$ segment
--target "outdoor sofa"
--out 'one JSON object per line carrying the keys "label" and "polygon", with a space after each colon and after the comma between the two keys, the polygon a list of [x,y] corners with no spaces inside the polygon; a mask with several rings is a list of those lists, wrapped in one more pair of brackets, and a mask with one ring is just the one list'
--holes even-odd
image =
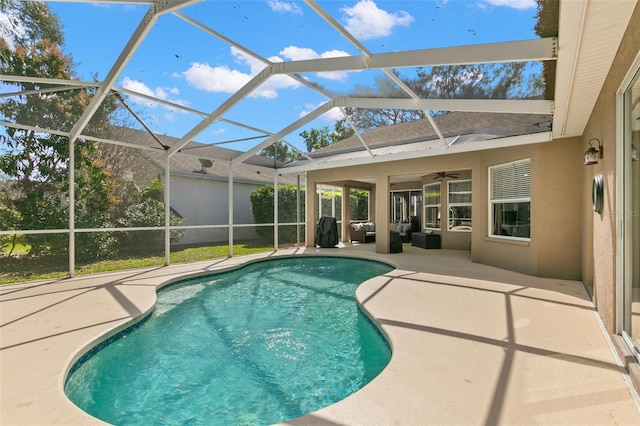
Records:
{"label": "outdoor sofa", "polygon": [[376,228],[374,223],[354,223],[349,226],[350,234],[350,242],[359,242],[364,243],[375,242]]}

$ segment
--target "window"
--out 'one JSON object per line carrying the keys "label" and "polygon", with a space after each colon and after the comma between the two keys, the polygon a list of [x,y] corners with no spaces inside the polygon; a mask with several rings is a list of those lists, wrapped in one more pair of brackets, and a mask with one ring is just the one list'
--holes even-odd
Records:
{"label": "window", "polygon": [[490,236],[496,236],[514,239],[530,239],[530,159],[489,167],[489,186],[490,190],[489,199]]}
{"label": "window", "polygon": [[365,222],[369,221],[369,208],[370,192],[366,190],[361,190],[352,188],[350,191],[350,218],[353,223],[354,221],[361,222]]}
{"label": "window", "polygon": [[428,184],[423,186],[424,196],[423,195],[424,202],[424,228],[439,230],[440,228],[440,219],[441,197],[441,182]]}
{"label": "window", "polygon": [[337,221],[341,223],[342,211],[342,189],[331,186],[322,186],[318,186],[318,218],[325,216],[336,217]]}
{"label": "window", "polygon": [[472,209],[471,205],[472,197],[472,193],[471,180],[461,180],[457,181],[448,181],[448,229],[452,231],[463,231],[467,232],[471,231],[472,221]]}
{"label": "window", "polygon": [[420,218],[420,213],[422,209],[422,197],[419,189],[414,190],[398,191],[391,191],[391,204],[392,208],[391,213],[391,220],[395,223],[401,223],[399,222],[409,223],[412,218]]}

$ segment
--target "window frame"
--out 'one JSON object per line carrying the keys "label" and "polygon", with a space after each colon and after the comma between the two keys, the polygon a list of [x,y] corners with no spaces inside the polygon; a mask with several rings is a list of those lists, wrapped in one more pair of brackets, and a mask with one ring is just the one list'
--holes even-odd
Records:
{"label": "window frame", "polygon": [[[472,214],[472,179],[462,179],[460,180],[451,180],[447,181],[447,230],[450,232],[472,232],[473,221]],[[468,218],[471,223],[468,229],[456,229],[453,227],[451,227],[451,207],[469,207],[470,211],[471,217]],[[471,185],[470,191],[458,191],[454,193],[459,194],[463,194],[468,193],[470,198],[468,202],[451,202],[451,185],[454,184],[464,183],[468,181]]]}
{"label": "window frame", "polygon": [[[434,183],[423,184],[423,193],[422,197],[423,201],[423,222],[422,229],[427,230],[440,231],[442,228],[442,221],[441,217],[442,209],[442,182],[434,182]],[[426,197],[427,187],[432,186],[437,186],[439,191],[439,204],[427,204],[427,195]],[[427,208],[437,208],[438,227],[431,227],[427,226]]]}
{"label": "window frame", "polygon": [[[390,197],[390,223],[410,223],[411,218],[414,216],[420,218],[422,207],[422,199],[423,197],[420,188],[414,189],[393,190],[389,191]],[[402,212],[398,215],[396,201],[396,197],[402,200]]]}
{"label": "window frame", "polygon": [[[500,240],[524,242],[531,242],[531,183],[531,158],[526,158],[524,159],[493,165],[488,167],[487,180],[488,178],[488,189],[487,193],[488,203],[488,237],[492,239]],[[529,163],[529,181],[528,196],[524,196],[495,200],[493,197],[494,190],[492,178],[492,169],[502,168],[515,165],[521,163]],[[494,234],[494,224],[495,222],[494,217],[495,205],[500,204],[522,204],[527,202],[529,206],[529,237],[523,237],[508,235]]]}

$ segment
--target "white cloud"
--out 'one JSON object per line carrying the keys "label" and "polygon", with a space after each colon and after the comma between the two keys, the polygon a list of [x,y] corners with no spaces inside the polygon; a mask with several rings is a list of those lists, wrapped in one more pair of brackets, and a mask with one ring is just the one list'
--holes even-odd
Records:
{"label": "white cloud", "polygon": [[404,11],[400,11],[396,13],[390,13],[377,7],[373,0],[362,0],[352,7],[344,7],[340,10],[346,15],[344,19],[345,27],[351,34],[360,39],[364,40],[387,36],[395,26],[408,26],[415,20],[410,14]]}
{"label": "white cloud", "polygon": [[537,8],[536,0],[483,0],[486,2],[494,6],[502,6],[509,7],[522,10],[532,8]]}
{"label": "white cloud", "polygon": [[292,1],[269,0],[267,3],[273,11],[281,13],[285,13],[302,14],[302,9],[296,4]]}
{"label": "white cloud", "polygon": [[287,59],[295,61],[300,60],[307,60],[316,59],[320,58],[320,54],[312,49],[308,48],[303,48],[295,46],[288,46],[279,52],[280,55]]}
{"label": "white cloud", "polygon": [[[309,48],[303,48],[295,46],[288,46],[279,52],[280,55],[287,59],[295,61],[300,60],[309,60],[323,58],[329,58],[349,56],[347,52],[339,50],[332,50],[320,53],[317,52]],[[317,77],[335,81],[345,81],[348,76],[348,72],[317,72]]]}
{"label": "white cloud", "polygon": [[210,92],[223,93],[234,93],[250,80],[251,76],[236,70],[231,69],[225,65],[212,67],[208,63],[192,63],[190,68],[186,71],[183,74],[187,82],[193,87]]}
{"label": "white cloud", "polygon": [[[198,89],[214,93],[224,93],[233,94],[247,83],[256,75],[267,66],[262,62],[252,57],[233,47],[232,46],[231,52],[239,66],[249,67],[249,72],[243,72],[236,69],[232,69],[226,65],[221,65],[213,67],[205,63],[193,63],[189,69],[182,74],[188,83],[192,86]],[[268,79],[253,92],[250,96],[254,97],[275,98],[279,95],[277,93],[278,89],[295,88],[300,87],[300,83],[286,75],[277,75]],[[272,58],[269,60],[281,61],[281,58]]]}
{"label": "white cloud", "polygon": [[[177,99],[172,99],[170,95],[176,96],[179,95],[179,91],[176,87],[170,88],[166,88],[158,87],[154,89],[151,88],[141,81],[132,79],[125,76],[121,84],[123,88],[145,95],[154,97],[162,100],[166,100],[181,105],[187,104],[183,100]],[[136,103],[155,108],[160,105],[159,104],[150,100],[133,96]]]}
{"label": "white cloud", "polygon": [[[336,71],[332,72],[321,72],[317,73],[318,78],[323,78],[328,80],[337,81],[341,82],[346,80],[348,77],[348,72],[341,72]],[[336,50],[330,50],[332,51],[323,52],[320,56],[323,58],[331,58],[348,56],[347,52]],[[359,72],[358,70],[353,72]]]}
{"label": "white cloud", "polygon": [[[344,116],[341,111],[338,107],[334,107],[320,116],[321,119],[327,122],[334,123],[344,118]],[[325,103],[322,102],[318,104],[305,104],[302,111],[300,112],[299,117],[301,118],[307,115]]]}

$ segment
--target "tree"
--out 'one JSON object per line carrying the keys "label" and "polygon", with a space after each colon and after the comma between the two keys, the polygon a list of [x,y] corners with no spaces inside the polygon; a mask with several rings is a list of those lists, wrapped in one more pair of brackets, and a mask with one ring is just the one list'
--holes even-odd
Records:
{"label": "tree", "polygon": [[353,187],[350,191],[350,216],[351,220],[368,220],[369,216],[369,191],[363,190],[353,189]]}
{"label": "tree", "polygon": [[[123,227],[143,227],[150,226],[163,227],[165,215],[164,211],[163,190],[163,185],[160,180],[156,178],[141,192],[136,193],[136,202],[127,206],[123,216],[118,219],[118,226]],[[126,231],[119,234],[118,238],[119,244],[125,251],[130,251],[134,252],[139,250],[157,252],[161,252],[164,246],[164,233],[156,231]],[[176,212],[171,209],[170,216],[170,226],[178,226],[183,222],[183,218]],[[183,235],[183,231],[171,231],[171,242],[177,242]]]}
{"label": "tree", "polygon": [[320,129],[313,128],[309,130],[305,130],[300,133],[300,136],[304,138],[306,144],[307,152],[312,152],[329,145],[334,141],[331,137],[331,132],[327,126]]}
{"label": "tree", "polygon": [[54,44],[62,45],[64,42],[62,27],[57,16],[52,13],[47,5],[43,2],[24,1],[12,0],[0,0],[0,10],[2,10],[5,20],[0,22],[0,38],[4,38],[8,45],[12,46],[17,45],[26,45],[35,40],[49,39]]}
{"label": "tree", "polygon": [[[19,213],[21,220],[18,229],[63,229],[68,226],[69,208],[69,139],[64,136],[8,126],[0,139],[4,147],[0,160],[0,171],[11,179],[19,196],[11,200],[11,208]],[[73,64],[70,58],[64,55],[58,43],[62,42],[62,32],[59,22],[44,3],[32,4],[4,1],[2,5],[21,18],[22,22],[10,21],[15,25],[21,25],[9,34],[22,34],[10,39],[0,38],[0,65],[7,74],[70,80],[74,77]],[[76,123],[95,93],[93,89],[78,89],[36,94],[28,93],[46,88],[46,84],[27,82],[10,83],[21,93],[0,104],[0,111],[8,122],[36,125],[41,128],[68,131]],[[89,227],[108,226],[108,213],[114,188],[108,174],[99,163],[93,143],[80,139],[74,145],[77,225]],[[65,234],[27,235],[32,254],[56,253],[62,255],[67,253],[67,238]],[[86,127],[86,133],[104,135],[110,130],[109,116],[116,107],[112,99],[103,103]],[[99,243],[91,243],[91,238],[102,238],[91,233],[79,236],[78,247],[98,249],[91,254],[103,254],[112,250]]]}
{"label": "tree", "polygon": [[[542,79],[538,74],[530,72],[533,64],[525,62],[513,62],[513,63],[437,66],[418,69],[414,77],[402,76],[395,70],[395,74],[416,94],[423,99],[520,99],[541,96],[543,85]],[[390,109],[362,109],[346,108],[347,114],[359,131],[365,131],[386,125],[391,125],[423,118],[425,117],[425,111]],[[375,80],[375,88],[360,87],[357,92],[361,96],[399,98],[407,98],[407,94],[400,90],[397,84],[387,77],[380,77]],[[447,111],[434,111],[438,114]]]}
{"label": "tree", "polygon": [[[0,176],[0,224],[2,224],[2,230],[14,230],[19,229],[21,218],[20,214],[13,206],[12,200],[14,196],[12,193],[12,183],[4,179]],[[0,252],[8,249],[8,256],[11,256],[17,242],[17,234],[11,235],[0,235]]]}
{"label": "tree", "polygon": [[428,99],[438,98],[443,99],[518,99],[535,96],[536,82],[536,75],[528,75],[527,71],[532,65],[524,62],[512,63],[469,65],[439,66],[418,69],[416,79],[407,79],[406,82],[421,98]]}
{"label": "tree", "polygon": [[295,150],[290,149],[288,145],[281,141],[277,141],[259,152],[259,155],[275,159],[287,163],[292,161],[298,158],[298,154]]}
{"label": "tree", "polygon": [[355,135],[354,129],[349,125],[347,123],[346,119],[342,119],[337,121],[334,127],[334,131],[331,135],[332,143],[335,143],[341,140],[346,139]]}
{"label": "tree", "polygon": [[[391,125],[414,120],[424,118],[424,112],[416,110],[394,109],[386,109],[346,108],[345,111],[358,130],[363,132],[386,125]],[[409,96],[392,80],[387,76],[375,77],[374,83],[374,87],[358,86],[355,92],[355,96],[362,97],[381,98],[406,98]],[[401,77],[397,71],[393,71],[396,76]]]}
{"label": "tree", "polygon": [[319,129],[313,128],[307,131],[300,132],[300,136],[304,138],[307,150],[307,152],[312,152],[352,136],[356,133],[354,131],[347,123],[345,118],[336,122],[336,123],[332,132],[327,125]]}
{"label": "tree", "polygon": [[[273,185],[266,185],[255,190],[250,194],[251,210],[254,219],[254,223],[258,224],[269,223],[274,223],[274,207],[275,191]],[[298,188],[294,185],[278,185],[278,201],[279,223],[293,223],[297,222],[298,203]],[[284,243],[295,243],[297,239],[297,230],[295,226],[281,226],[279,229],[279,242]],[[273,227],[260,226],[255,228],[258,236],[268,241],[272,241],[274,236],[274,231]],[[305,212],[305,206],[304,201],[302,201],[300,206],[300,216],[304,218]],[[300,201],[305,199],[305,189],[300,187]]]}
{"label": "tree", "polygon": [[[543,38],[550,37],[557,37],[559,25],[559,0],[537,0],[537,21],[534,27],[534,30],[538,36]],[[544,81],[544,99],[554,99],[556,61],[545,61],[543,64],[542,76]]]}

